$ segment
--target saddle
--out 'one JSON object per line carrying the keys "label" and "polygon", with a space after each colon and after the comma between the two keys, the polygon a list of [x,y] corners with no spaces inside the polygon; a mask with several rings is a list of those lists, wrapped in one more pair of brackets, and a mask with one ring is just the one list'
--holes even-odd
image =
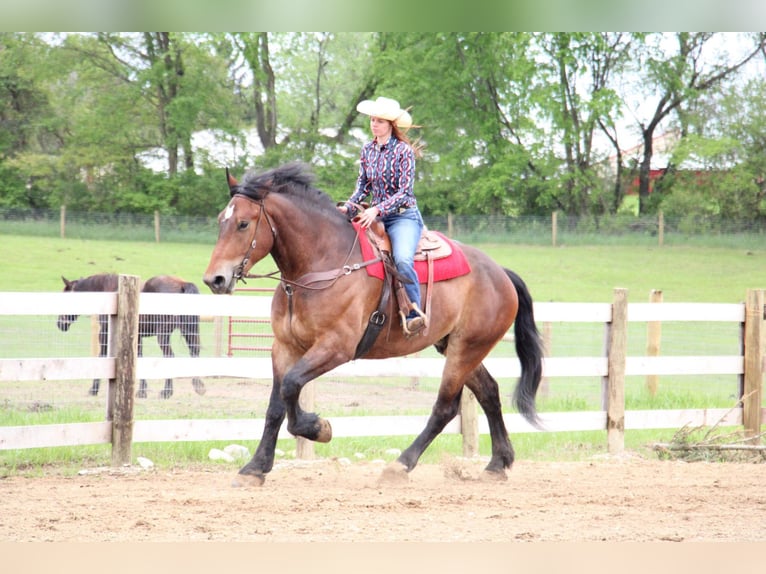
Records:
{"label": "saddle", "polygon": [[[415,257],[415,261],[429,261],[436,260],[450,256],[452,253],[452,247],[443,237],[436,233],[431,231],[424,227],[416,249]],[[389,236],[385,231],[384,225],[380,220],[376,220],[367,230],[367,235],[370,241],[378,251],[382,252],[391,253],[391,244]]]}
{"label": "saddle", "polygon": [[[416,249],[414,261],[425,261],[428,269],[428,276],[424,309],[420,310],[418,305],[414,305],[415,310],[423,317],[427,330],[429,322],[429,313],[431,305],[431,297],[434,280],[433,261],[448,257],[452,254],[452,246],[440,235],[431,231],[424,227]],[[384,225],[381,221],[377,219],[367,230],[367,236],[376,251],[380,253],[383,260],[387,278],[393,276],[394,290],[399,309],[399,313],[403,320],[413,307],[413,303],[406,294],[403,283],[398,277],[391,255],[391,242]]]}

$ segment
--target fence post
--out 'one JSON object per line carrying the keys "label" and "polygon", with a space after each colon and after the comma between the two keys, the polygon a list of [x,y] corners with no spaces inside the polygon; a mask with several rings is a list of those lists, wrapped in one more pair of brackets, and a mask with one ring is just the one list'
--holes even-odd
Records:
{"label": "fence post", "polygon": [[658,246],[661,247],[664,245],[664,215],[661,209],[658,213]]}
{"label": "fence post", "polygon": [[552,229],[551,233],[552,239],[552,246],[555,247],[557,246],[557,211],[553,211],[551,218],[551,225]]}
{"label": "fence post", "polygon": [[[662,323],[658,321],[649,321],[647,324],[647,339],[646,354],[650,357],[655,357],[660,355],[661,337]],[[655,374],[646,376],[646,387],[651,396],[655,396],[657,391],[659,376]],[[662,303],[663,299],[663,294],[662,290],[651,290],[649,299],[650,303]]]}
{"label": "fence post", "polygon": [[138,276],[128,275],[120,275],[118,281],[116,328],[113,331],[113,344],[115,360],[115,378],[109,380],[109,400],[112,419],[112,466],[121,466],[130,463],[133,426],[133,414],[135,383],[137,371],[137,354],[140,286]]}
{"label": "fence post", "polygon": [[761,406],[762,400],[763,366],[764,353],[763,346],[764,298],[764,289],[752,289],[747,291],[745,309],[744,360],[743,403],[743,425],[746,436],[753,437],[750,442],[755,445],[760,443],[759,436],[761,432],[762,416]]}
{"label": "fence post", "polygon": [[609,454],[618,454],[624,450],[625,397],[624,390],[627,341],[627,289],[621,288],[615,288],[612,309],[612,317],[608,347],[607,404],[607,415],[606,419],[608,450]]}
{"label": "fence post", "polygon": [[66,217],[66,205],[61,205],[60,210],[60,238],[65,239]]}
{"label": "fence post", "polygon": [[160,215],[158,210],[154,210],[154,226],[155,238],[155,242],[158,243],[160,242]]}
{"label": "fence post", "polygon": [[460,414],[462,441],[462,448],[463,456],[467,458],[473,457],[477,455],[479,451],[479,441],[477,403],[474,393],[464,385],[461,396]]}

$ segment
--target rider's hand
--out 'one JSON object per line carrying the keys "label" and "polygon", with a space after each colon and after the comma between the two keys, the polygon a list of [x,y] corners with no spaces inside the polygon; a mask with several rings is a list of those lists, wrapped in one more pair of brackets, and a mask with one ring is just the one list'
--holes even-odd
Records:
{"label": "rider's hand", "polygon": [[364,228],[369,228],[372,223],[373,223],[380,213],[379,209],[374,206],[369,208],[362,212],[358,218],[360,225]]}

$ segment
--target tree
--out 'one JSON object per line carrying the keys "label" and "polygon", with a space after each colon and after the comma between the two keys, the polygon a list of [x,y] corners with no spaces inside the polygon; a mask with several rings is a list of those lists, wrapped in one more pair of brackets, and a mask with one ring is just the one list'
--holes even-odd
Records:
{"label": "tree", "polygon": [[419,200],[426,213],[464,212],[479,213],[519,213],[528,207],[537,208],[541,180],[545,186],[546,170],[536,163],[534,143],[538,128],[530,121],[532,101],[529,94],[530,80],[535,66],[529,51],[531,35],[522,33],[400,33],[385,35],[385,51],[381,51],[376,62],[377,94],[396,98],[405,106],[413,106],[414,120],[423,127],[418,134],[426,145],[424,159],[419,162]]}
{"label": "tree", "polygon": [[715,54],[712,48],[713,40],[719,37],[714,33],[694,33],[682,32],[673,35],[674,43],[671,47],[659,44],[667,36],[652,36],[656,43],[647,43],[640,66],[641,72],[641,88],[646,98],[654,99],[651,94],[658,94],[658,98],[647,120],[639,122],[641,136],[643,144],[643,152],[639,170],[639,213],[645,213],[650,190],[650,170],[653,153],[653,143],[657,130],[672,113],[678,113],[682,105],[689,105],[704,92],[718,86],[733,75],[763,50],[766,43],[766,34],[761,33],[754,38],[753,43],[742,55],[731,58],[723,50]]}
{"label": "tree", "polygon": [[37,185],[42,174],[50,173],[51,157],[59,147],[60,141],[51,122],[52,112],[47,95],[40,81],[40,62],[46,61],[47,45],[34,34],[0,33],[0,206],[44,208],[48,206],[48,198],[44,188]]}
{"label": "tree", "polygon": [[546,58],[535,80],[539,87],[538,107],[545,118],[550,121],[553,149],[559,146],[563,153],[563,170],[561,184],[554,195],[555,207],[571,214],[585,213],[593,209],[614,211],[619,205],[620,187],[615,190],[616,197],[605,206],[598,191],[598,176],[593,166],[603,161],[604,150],[597,151],[594,141],[598,132],[604,131],[607,136],[613,135],[613,145],[619,149],[616,139],[607,126],[613,125],[615,116],[619,113],[620,100],[611,85],[613,76],[621,72],[629,56],[631,36],[620,33],[556,33],[536,35],[536,41]]}

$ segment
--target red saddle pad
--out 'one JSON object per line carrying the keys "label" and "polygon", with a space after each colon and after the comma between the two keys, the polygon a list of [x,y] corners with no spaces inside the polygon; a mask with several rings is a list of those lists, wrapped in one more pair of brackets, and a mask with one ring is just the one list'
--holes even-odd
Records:
{"label": "red saddle pad", "polygon": [[[442,281],[468,274],[471,270],[470,265],[463,252],[457,244],[438,231],[430,231],[437,234],[451,246],[453,252],[449,256],[433,261],[434,269],[434,282]],[[358,223],[353,223],[358,234],[364,262],[374,258],[375,254],[364,229]],[[428,265],[426,261],[415,261],[415,269],[421,284],[427,283],[428,277]],[[383,264],[379,263],[367,266],[366,269],[369,275],[380,279],[384,278]]]}

